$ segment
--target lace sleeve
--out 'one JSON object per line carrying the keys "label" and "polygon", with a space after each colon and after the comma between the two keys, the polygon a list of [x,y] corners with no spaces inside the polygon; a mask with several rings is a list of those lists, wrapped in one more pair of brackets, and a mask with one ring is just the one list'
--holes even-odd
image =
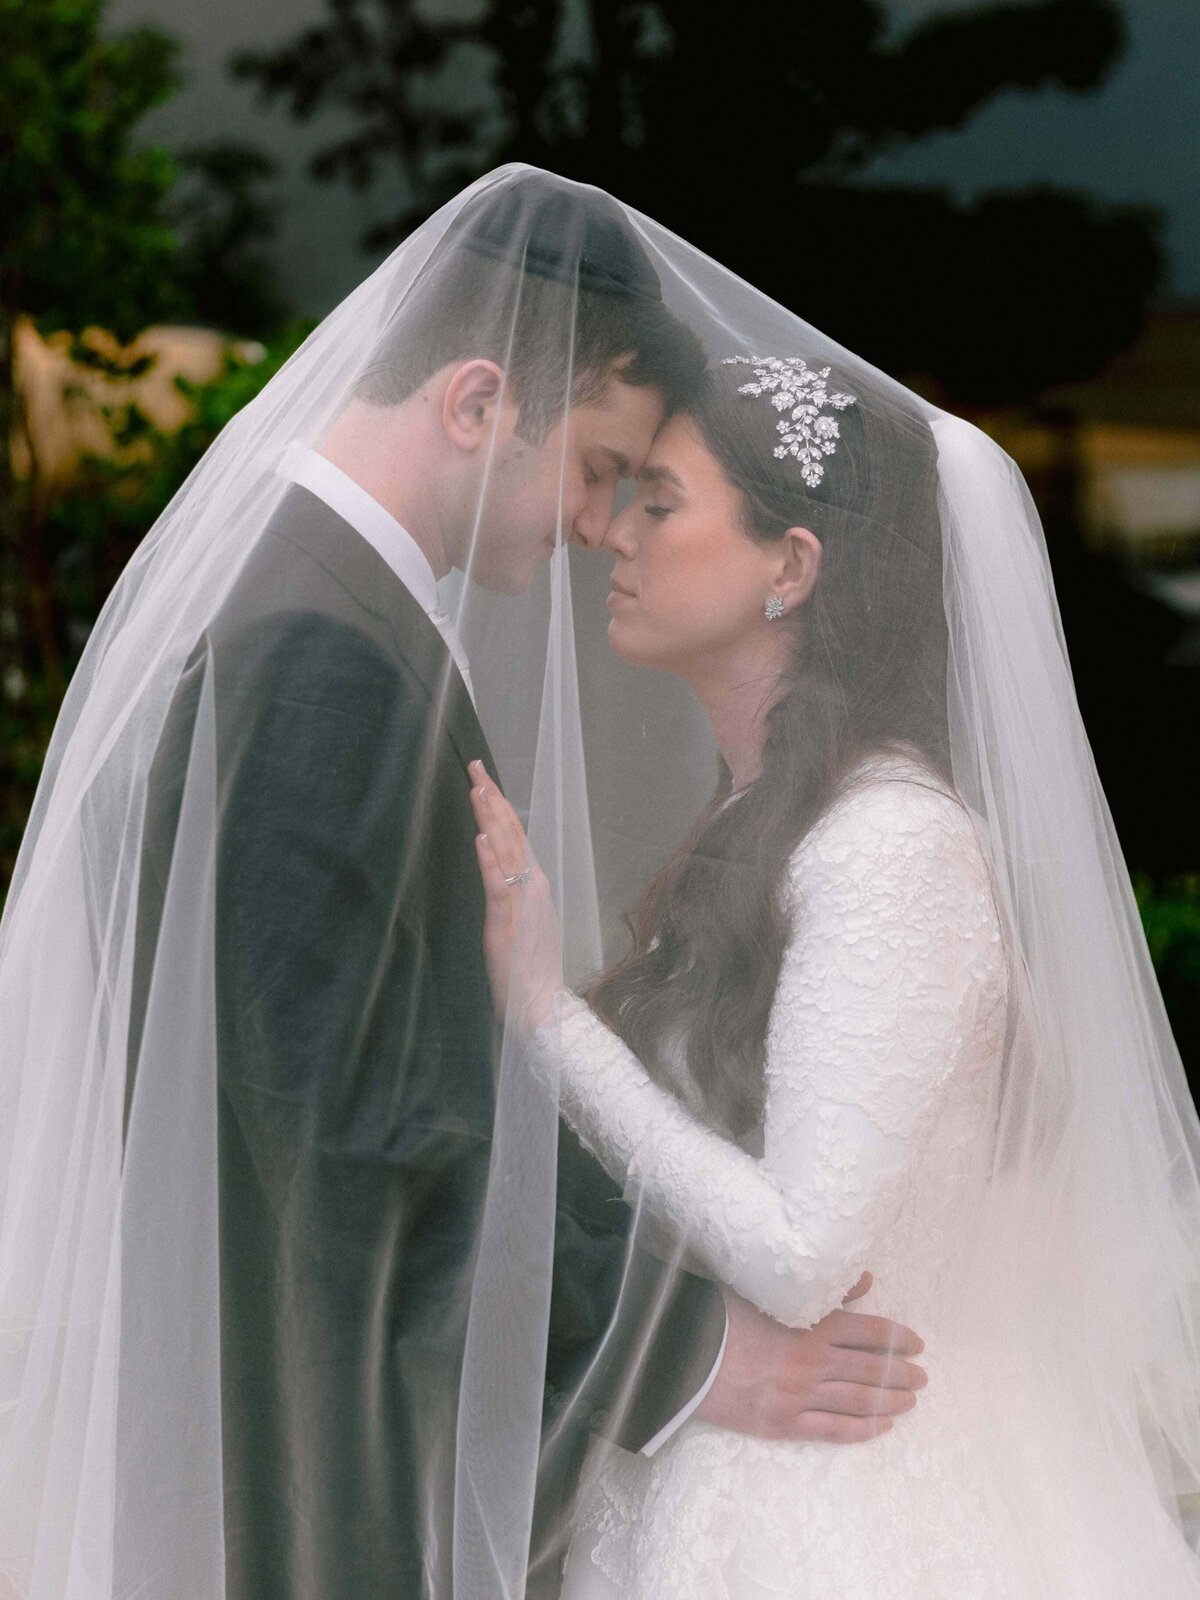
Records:
{"label": "lace sleeve", "polygon": [[809,1327],[838,1305],[869,1263],[871,1245],[899,1208],[909,1170],[946,1084],[996,997],[1002,943],[984,860],[968,817],[947,797],[906,784],[883,783],[851,798],[814,828],[791,860],[787,891],[794,918],[767,1035],[764,1153],[758,1160],[694,1119],[671,1092],[654,1083],[621,1040],[572,995],[557,1022],[535,1033],[532,1054],[538,1072],[558,1084],[563,1115],[610,1173],[680,1235],[717,1278],[788,1326]]}

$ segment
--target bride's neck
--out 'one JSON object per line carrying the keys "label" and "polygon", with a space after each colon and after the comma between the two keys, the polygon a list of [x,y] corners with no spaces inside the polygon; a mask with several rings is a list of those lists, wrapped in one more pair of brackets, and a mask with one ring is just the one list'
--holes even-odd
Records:
{"label": "bride's neck", "polygon": [[732,672],[691,681],[711,725],[716,745],[731,774],[734,789],[744,788],[760,774],[766,734],[766,715],[781,693],[778,662],[751,661],[742,663]]}

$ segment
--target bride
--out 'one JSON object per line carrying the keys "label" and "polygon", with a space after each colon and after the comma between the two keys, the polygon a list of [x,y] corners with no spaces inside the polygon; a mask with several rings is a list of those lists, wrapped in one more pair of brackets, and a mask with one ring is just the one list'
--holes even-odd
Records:
{"label": "bride", "polygon": [[981,1296],[965,1316],[971,1239],[993,1238],[997,1274],[1004,1267],[1001,1216],[1029,1216],[1020,1163],[1010,1160],[1006,1208],[978,1181],[995,1163],[1003,1083],[1024,959],[1007,915],[983,820],[956,790],[952,769],[938,469],[961,439],[832,370],[786,354],[715,363],[688,410],[664,424],[639,475],[636,498],[610,525],[609,645],[620,659],[682,677],[704,708],[721,758],[718,788],[681,849],[645,888],[629,953],[577,996],[563,987],[555,906],[514,811],[479,762],[471,767],[492,990],[530,1041],[528,1058],[587,1147],[708,1274],[782,1323],[807,1328],[836,1307],[870,1262],[873,1309],[922,1327],[930,1384],[917,1411],[859,1449],[745,1437],[694,1414],[653,1457],[631,1455],[596,1437],[575,1512],[562,1600],[805,1600],[851,1594],[858,1600],[1124,1600],[1138,1586],[1158,1598],[1200,1594],[1200,1567],[1131,1449],[1115,1447],[1109,1416],[1076,1408],[1053,1374],[1019,1365]]}

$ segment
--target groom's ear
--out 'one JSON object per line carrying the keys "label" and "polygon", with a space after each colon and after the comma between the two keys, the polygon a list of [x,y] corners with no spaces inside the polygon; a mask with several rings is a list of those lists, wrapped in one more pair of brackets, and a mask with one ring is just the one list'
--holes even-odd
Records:
{"label": "groom's ear", "polygon": [[819,539],[808,528],[794,527],[786,532],[779,544],[778,565],[774,588],[784,602],[786,610],[790,612],[807,601],[817,582],[821,565],[822,549]]}
{"label": "groom's ear", "polygon": [[452,371],[443,396],[442,421],[447,436],[460,450],[473,451],[490,441],[493,435],[496,413],[505,395],[505,379],[503,370],[494,362],[481,358],[462,363]]}

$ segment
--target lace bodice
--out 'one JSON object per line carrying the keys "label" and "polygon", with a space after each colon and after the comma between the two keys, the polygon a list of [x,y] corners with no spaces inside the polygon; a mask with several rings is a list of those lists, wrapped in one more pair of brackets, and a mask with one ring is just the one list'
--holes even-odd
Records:
{"label": "lace bodice", "polygon": [[579,1499],[563,1600],[809,1600],[836,1594],[884,1600],[1017,1600],[999,1573],[985,1513],[963,1454],[963,1390],[937,1335],[954,1216],[986,1154],[1004,1023],[1007,966],[987,860],[971,814],[914,762],[900,755],[876,759],[798,845],[780,889],[792,923],[766,1033],[763,1155],[754,1157],[713,1132],[652,1080],[620,1040],[578,1001],[536,1041],[540,1069],[559,1080],[563,1113],[632,1198],[640,1198],[718,1279],[787,1325],[810,1326],[835,1309],[868,1266],[875,1283],[854,1309],[897,1317],[922,1332],[931,1386],[894,1431],[856,1446],[758,1439],[689,1418],[653,1457],[629,1455],[597,1437]]}
{"label": "lace bodice", "polygon": [[652,1081],[624,1044],[581,1002],[568,1003],[559,1022],[536,1033],[534,1056],[547,1075],[559,1075],[562,1113],[607,1169],[686,1242],[717,1278],[785,1324],[808,1327],[842,1303],[898,1215],[922,1151],[959,1093],[969,1095],[978,1115],[1002,1037],[1006,965],[986,861],[969,812],[901,757],[879,759],[873,776],[833,805],[793,853],[783,893],[792,921],[766,1037],[763,1155],[751,1156],[692,1117],[675,1095]]}
{"label": "lace bodice", "polygon": [[757,1438],[690,1416],[653,1455],[632,1455],[596,1436],[577,1500],[561,1600],[1033,1600],[1124,1600],[1132,1556],[1145,1550],[1146,1593],[1194,1595],[1177,1536],[1153,1522],[1162,1512],[1140,1482],[1111,1487],[1085,1437],[1064,1455],[1055,1415],[1029,1372],[1005,1372],[995,1354],[961,1344],[952,1312],[963,1287],[955,1272],[956,1246],[972,1230],[972,1198],[991,1169],[994,1112],[1006,1022],[1007,959],[985,850],[971,814],[905,757],[882,759],[819,820],[794,853],[782,888],[792,924],[766,1033],[764,1151],[758,1159],[715,1134],[647,1076],[625,1046],[580,1002],[537,1040],[541,1069],[560,1080],[562,1110],[597,1156],[721,1280],[783,1322],[806,1327],[837,1307],[867,1266],[875,1282],[852,1309],[899,1318],[922,1333],[929,1385],[892,1430],[861,1444]]}

